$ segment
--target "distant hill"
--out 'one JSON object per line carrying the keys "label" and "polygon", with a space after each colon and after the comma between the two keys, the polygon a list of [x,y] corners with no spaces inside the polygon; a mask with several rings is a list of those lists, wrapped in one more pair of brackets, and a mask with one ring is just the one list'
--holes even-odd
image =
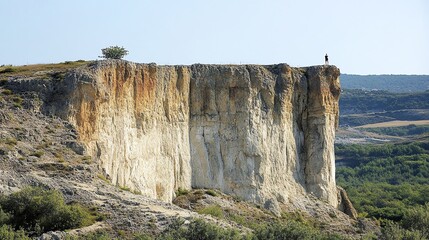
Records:
{"label": "distant hill", "polygon": [[424,92],[406,93],[395,93],[384,91],[370,91],[355,89],[343,89],[341,95],[339,103],[340,107],[340,125],[357,126],[374,123],[384,122],[398,120],[406,121],[427,120],[429,119],[429,90]]}
{"label": "distant hill", "polygon": [[341,74],[340,78],[341,80],[341,85],[343,89],[354,89],[377,90],[383,90],[387,91],[400,93],[411,92],[421,92],[429,90],[429,75],[363,75],[345,74]]}

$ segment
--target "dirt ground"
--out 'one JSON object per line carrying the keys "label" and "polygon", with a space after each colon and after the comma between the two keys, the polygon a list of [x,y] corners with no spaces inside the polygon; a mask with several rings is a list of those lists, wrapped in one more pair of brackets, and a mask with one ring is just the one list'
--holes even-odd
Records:
{"label": "dirt ground", "polygon": [[379,123],[363,125],[358,127],[359,128],[370,128],[387,127],[394,127],[407,126],[412,124],[417,125],[429,125],[429,120],[420,120],[416,121],[392,121]]}

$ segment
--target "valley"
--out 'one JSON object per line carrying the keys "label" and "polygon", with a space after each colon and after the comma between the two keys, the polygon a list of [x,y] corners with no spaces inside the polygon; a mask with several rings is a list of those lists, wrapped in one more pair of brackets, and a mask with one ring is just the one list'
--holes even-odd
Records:
{"label": "valley", "polygon": [[[419,92],[396,93],[385,91],[372,91],[359,89],[355,90],[344,89],[340,103],[340,127],[337,131],[336,138],[336,149],[337,183],[346,189],[360,216],[376,219],[382,227],[384,232],[395,232],[390,239],[420,239],[421,235],[425,236],[429,221],[429,200],[428,196],[429,176],[429,110],[427,104],[429,100],[429,91]],[[419,215],[421,217],[410,216],[410,211]],[[388,81],[385,76],[381,81]],[[371,80],[378,79],[372,76]],[[404,86],[410,83],[403,82]],[[420,89],[411,87],[409,89]],[[416,227],[417,222],[420,227]]]}

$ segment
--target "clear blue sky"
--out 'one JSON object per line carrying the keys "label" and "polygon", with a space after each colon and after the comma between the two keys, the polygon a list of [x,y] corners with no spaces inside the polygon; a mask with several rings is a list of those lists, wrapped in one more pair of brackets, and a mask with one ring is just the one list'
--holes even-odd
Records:
{"label": "clear blue sky", "polygon": [[337,65],[343,73],[368,74],[429,74],[429,0],[357,0],[353,1],[341,0],[201,0],[128,0],[0,0],[0,20],[1,24],[0,51],[0,64],[11,64],[16,65],[57,62],[82,59],[87,60],[96,59],[101,53],[101,48],[113,45],[123,46],[131,52],[125,59],[137,62],[154,62],[158,64],[227,63],[253,63],[258,64],[287,63],[293,66],[304,66],[322,64],[325,53],[329,54],[331,64]]}

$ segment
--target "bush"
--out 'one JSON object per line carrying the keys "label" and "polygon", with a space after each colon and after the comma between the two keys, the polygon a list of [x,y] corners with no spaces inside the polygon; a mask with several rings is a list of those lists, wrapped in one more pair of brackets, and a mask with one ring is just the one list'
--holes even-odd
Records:
{"label": "bush", "polygon": [[53,190],[47,190],[36,187],[29,187],[8,196],[2,196],[0,200],[0,205],[4,212],[9,215],[8,224],[15,228],[22,228],[28,231],[34,231],[37,233],[48,231],[70,229],[89,225],[94,222],[94,217],[90,214],[88,210],[78,205],[66,205],[63,196],[59,191]]}
{"label": "bush", "polygon": [[86,235],[79,239],[92,240],[110,240],[114,239],[108,232],[101,230],[102,231],[98,231],[90,233]]}
{"label": "bush", "polygon": [[12,73],[17,71],[17,69],[13,67],[8,67],[0,71],[0,74],[5,73]]}
{"label": "bush", "polygon": [[198,211],[199,214],[205,214],[213,216],[217,218],[224,218],[224,214],[222,208],[220,206],[216,205],[210,205],[208,206],[203,208]]}
{"label": "bush", "polygon": [[176,192],[176,197],[182,196],[183,195],[187,195],[189,192],[189,190],[179,187]]}
{"label": "bush", "polygon": [[30,240],[30,239],[25,233],[23,230],[14,231],[14,229],[10,226],[6,225],[2,225],[0,228],[0,239],[5,240]]}
{"label": "bush", "polygon": [[238,231],[230,229],[225,229],[199,219],[193,221],[187,226],[183,225],[181,221],[177,221],[170,225],[168,231],[163,233],[159,238],[160,239],[171,240],[175,239],[198,240],[229,240],[250,239],[250,236],[246,235],[241,235]]}
{"label": "bush", "polygon": [[402,228],[397,224],[389,221],[386,224],[382,229],[382,234],[380,238],[380,239],[385,240],[416,240],[427,239],[420,231],[416,230],[413,229],[409,230]]}
{"label": "bush", "polygon": [[40,158],[44,155],[44,152],[42,151],[36,151],[32,153],[31,152],[30,156],[34,156]]}
{"label": "bush", "polygon": [[217,194],[214,190],[210,189],[208,190],[206,190],[205,193],[211,196],[212,196],[216,197],[217,195]]}
{"label": "bush", "polygon": [[428,238],[429,238],[429,203],[427,203],[423,206],[417,206],[406,211],[403,218],[401,222],[402,227],[406,229],[411,229],[420,231],[420,232]]}
{"label": "bush", "polygon": [[5,89],[1,92],[5,95],[11,95],[14,93],[9,89]]}
{"label": "bush", "polygon": [[339,239],[343,239],[343,237],[336,235],[332,235],[324,234],[317,230],[303,223],[292,221],[290,221],[285,224],[280,223],[264,224],[260,225],[257,230],[256,228],[254,239],[267,239],[265,240],[276,239],[304,240],[309,239],[333,239],[331,240]]}
{"label": "bush", "polygon": [[102,49],[102,56],[100,56],[100,58],[113,59],[121,59],[126,55],[128,54],[128,49],[127,51],[124,47],[114,46],[110,46],[110,47]]}
{"label": "bush", "polygon": [[0,206],[0,226],[8,223],[10,218],[10,214],[7,213],[3,211],[3,210]]}

